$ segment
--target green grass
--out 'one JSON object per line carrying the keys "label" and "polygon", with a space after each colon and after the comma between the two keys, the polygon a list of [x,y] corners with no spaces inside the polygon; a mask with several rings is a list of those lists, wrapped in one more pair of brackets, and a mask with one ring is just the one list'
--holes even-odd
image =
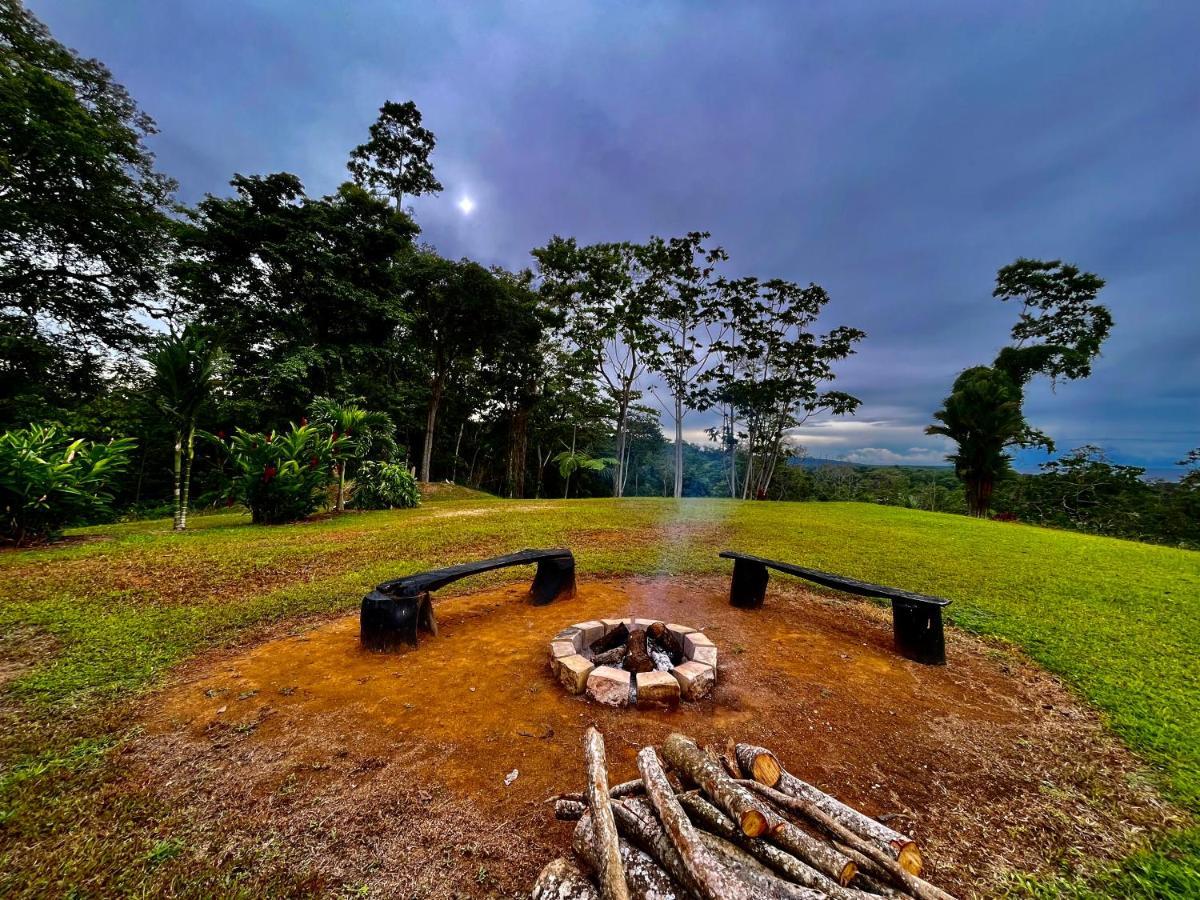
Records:
{"label": "green grass", "polygon": [[[258,527],[236,512],[196,516],[188,533],[174,536],[164,520],[85,529],[60,546],[0,554],[0,656],[20,665],[3,690],[11,726],[0,740],[0,872],[13,839],[36,842],[67,807],[86,812],[105,775],[92,750],[115,743],[124,726],[115,711],[174,664],[213,644],[241,641],[258,625],[348,610],[378,581],[452,561],[533,546],[571,545],[585,574],[727,572],[715,550],[730,547],[950,598],[949,621],[970,630],[1007,639],[1075,687],[1158,773],[1166,795],[1195,814],[1200,805],[1200,553],[1023,526],[858,504],[787,504],[720,501],[502,501],[450,489],[417,510],[345,515],[292,526]],[[1185,831],[1108,875],[1101,884],[1059,879],[1014,882],[1013,893],[1037,896],[1180,896],[1179,886],[1200,890],[1200,837]],[[139,847],[140,884],[149,884],[185,856],[176,837],[159,834]],[[511,570],[461,584],[458,590],[525,576]],[[197,874],[194,884],[223,885],[228,872]]]}

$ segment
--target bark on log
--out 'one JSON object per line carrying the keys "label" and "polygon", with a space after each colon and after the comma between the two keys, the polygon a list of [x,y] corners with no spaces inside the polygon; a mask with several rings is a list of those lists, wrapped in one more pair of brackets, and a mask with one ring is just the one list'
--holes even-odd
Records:
{"label": "bark on log", "polygon": [[760,837],[775,824],[767,806],[762,803],[747,790],[726,774],[718,763],[702,751],[693,741],[680,733],[672,733],[663,744],[663,754],[669,764],[696,784],[712,799],[715,804],[733,819],[748,837]]}
{"label": "bark on log", "polygon": [[613,803],[613,810],[621,835],[653,858],[690,897],[700,896],[694,878],[671,843],[654,813],[653,807],[647,799],[639,797]]}
{"label": "bark on log", "polygon": [[679,796],[680,803],[697,826],[737,845],[779,874],[802,886],[816,890],[837,900],[862,900],[861,892],[843,887],[840,883],[817,870],[792,854],[761,839],[746,837],[722,812],[696,793],[687,793]]}
{"label": "bark on log", "polygon": [[867,870],[874,877],[883,877],[919,900],[955,900],[950,894],[910,873],[900,865],[898,861],[871,842],[862,838],[829,816],[810,802],[778,791],[752,780],[741,783],[780,808],[796,813],[820,828],[853,853],[848,855]]}
{"label": "bark on log", "polygon": [[587,808],[585,802],[562,798],[555,800],[555,819],[562,821],[579,821],[586,812]]}
{"label": "bark on log", "polygon": [[673,664],[678,664],[682,661],[684,654],[683,642],[680,635],[669,630],[664,622],[655,622],[646,629],[648,637],[654,640],[668,655],[671,659]]}
{"label": "bark on log", "polygon": [[[649,855],[625,839],[621,839],[619,843],[623,868],[631,896],[635,900],[685,900],[689,895],[676,885],[664,869]],[[600,862],[595,853],[595,835],[591,814],[585,814],[580,820],[574,832],[573,849],[595,871]]]}
{"label": "bark on log", "polygon": [[594,641],[589,648],[594,655],[625,645],[629,638],[630,632],[626,625],[622,623],[608,633]]}
{"label": "bark on log", "polygon": [[592,883],[575,865],[565,858],[558,858],[546,865],[537,878],[531,891],[531,900],[598,900],[599,895]]}
{"label": "bark on log", "polygon": [[910,873],[919,876],[922,870],[923,862],[919,848],[915,841],[843,803],[789,773],[768,749],[747,744],[737,744],[736,751],[737,761],[745,776],[788,795],[806,800],[857,835],[873,843],[896,860]]}
{"label": "bark on log", "polygon": [[696,831],[677,800],[663,770],[653,747],[645,747],[639,753],[637,759],[639,771],[646,785],[647,795],[653,805],[669,841],[681,858],[687,869],[692,875],[699,893],[706,900],[754,900],[754,891],[701,843]]}
{"label": "bark on log", "polygon": [[649,672],[654,670],[654,663],[647,650],[646,641],[646,632],[640,629],[631,633],[627,645],[627,651],[624,663],[624,668],[631,673]]}
{"label": "bark on log", "polygon": [[758,900],[824,900],[826,895],[812,889],[789,883],[779,878],[752,856],[732,843],[718,836],[705,831],[698,831],[698,837],[708,850],[723,861],[727,868],[750,887]]}
{"label": "bark on log", "polygon": [[596,838],[596,870],[602,900],[630,900],[622,866],[616,826],[610,803],[605,750],[603,738],[594,727],[588,726],[585,735],[585,757],[588,778],[586,788],[587,804],[592,815],[594,834]]}
{"label": "bark on log", "polygon": [[[625,797],[643,795],[645,791],[644,782],[639,778],[617,784],[609,789],[610,798],[617,799]],[[586,795],[582,792],[564,792],[549,799],[558,800],[567,800],[586,803]]]}
{"label": "bark on log", "polygon": [[816,839],[790,822],[782,821],[771,833],[768,838],[772,843],[796,856],[806,863],[842,886],[848,885],[857,871],[857,865],[853,858]]}

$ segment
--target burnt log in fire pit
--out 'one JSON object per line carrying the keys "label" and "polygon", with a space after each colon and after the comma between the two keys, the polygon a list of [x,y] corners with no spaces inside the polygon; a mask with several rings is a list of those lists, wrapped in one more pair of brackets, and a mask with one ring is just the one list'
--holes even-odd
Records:
{"label": "burnt log in fire pit", "polygon": [[516,565],[537,564],[537,569],[528,595],[533,605],[545,605],[560,597],[573,595],[575,591],[575,561],[569,548],[529,549],[506,555],[415,574],[381,584],[363,598],[360,616],[360,637],[363,647],[374,650],[390,650],[402,644],[417,645],[419,628],[436,635],[437,629],[429,593],[468,576]]}

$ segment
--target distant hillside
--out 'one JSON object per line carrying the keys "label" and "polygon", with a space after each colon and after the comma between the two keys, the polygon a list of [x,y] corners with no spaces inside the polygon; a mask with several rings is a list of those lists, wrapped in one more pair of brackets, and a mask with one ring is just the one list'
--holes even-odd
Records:
{"label": "distant hillside", "polygon": [[827,467],[848,468],[860,471],[866,471],[878,469],[896,469],[930,471],[942,471],[953,468],[949,465],[877,464],[859,463],[841,460],[822,458],[805,457],[791,459],[788,464],[811,470]]}

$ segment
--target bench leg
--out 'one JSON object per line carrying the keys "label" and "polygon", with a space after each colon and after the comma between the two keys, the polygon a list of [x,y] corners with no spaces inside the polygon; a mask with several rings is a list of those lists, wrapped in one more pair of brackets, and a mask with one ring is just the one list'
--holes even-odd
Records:
{"label": "bench leg", "polygon": [[393,597],[379,591],[373,591],[363,598],[360,616],[360,641],[365,648],[375,650],[394,650],[402,644],[417,646],[418,627],[424,628],[436,635],[437,631],[430,598],[427,592],[413,596]]}
{"label": "bench leg", "polygon": [[576,590],[575,562],[573,557],[557,557],[538,561],[535,576],[530,589],[530,597],[533,605],[545,605],[561,597],[573,597]]}
{"label": "bench leg", "polygon": [[900,654],[919,663],[934,665],[946,664],[942,611],[940,606],[923,603],[911,603],[895,599],[892,604],[895,646]]}
{"label": "bench leg", "polygon": [[765,594],[769,576],[766,565],[748,560],[735,559],[730,588],[730,604],[735,607],[750,609],[761,608],[765,600]]}

